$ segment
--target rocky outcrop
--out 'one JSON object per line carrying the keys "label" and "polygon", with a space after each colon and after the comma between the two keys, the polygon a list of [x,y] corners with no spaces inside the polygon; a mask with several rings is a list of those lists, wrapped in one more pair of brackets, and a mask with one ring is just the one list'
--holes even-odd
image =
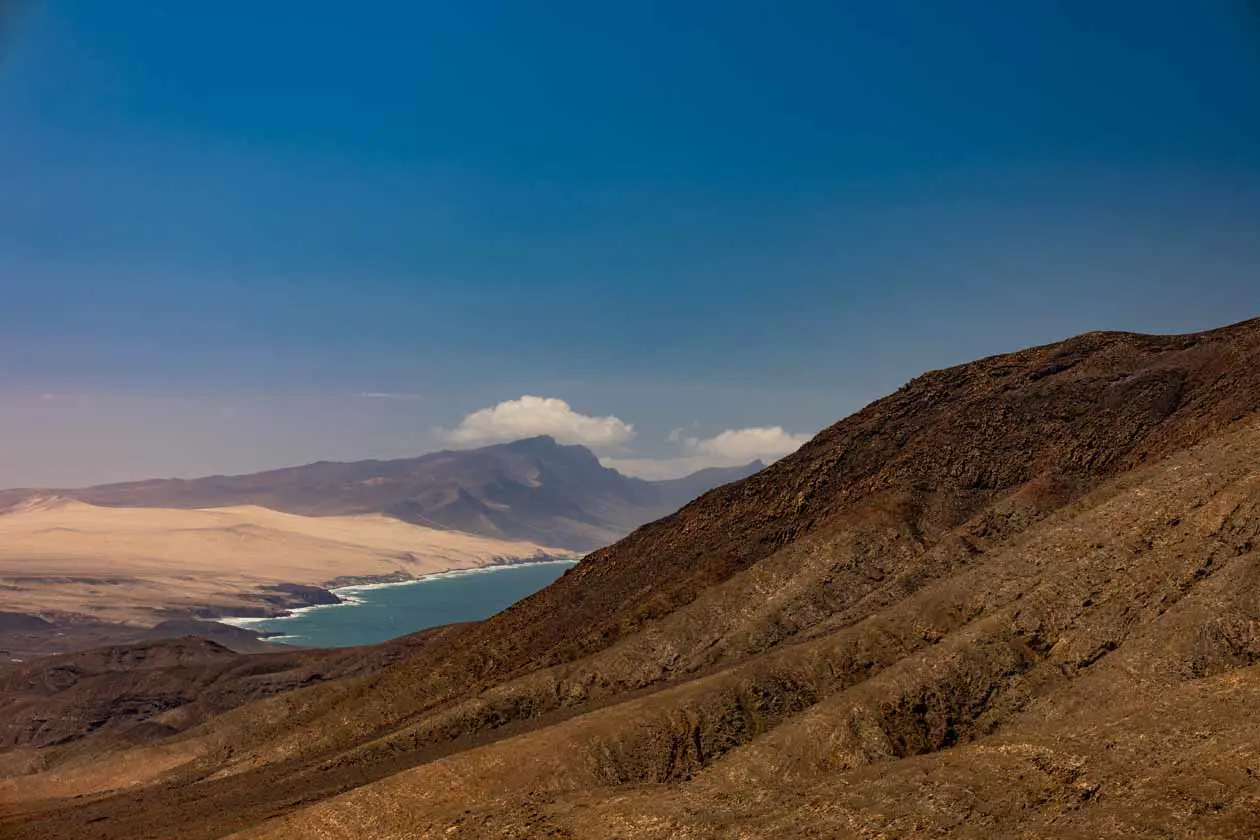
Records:
{"label": "rocky outcrop", "polygon": [[[100,837],[300,837],[794,837],[1257,836],[1260,736],[1250,723],[1260,684],[1260,320],[1208,333],[1170,337],[1099,333],[927,374],[823,432],[795,454],[740,482],[722,487],[586,559],[547,589],[486,621],[392,644],[389,660],[203,717],[177,743],[193,756],[171,771],[160,767],[123,795],[31,810],[0,825],[18,837],[52,837],[89,823]],[[43,752],[50,768],[66,760],[58,750],[92,749],[100,734],[79,732],[76,741]]]}

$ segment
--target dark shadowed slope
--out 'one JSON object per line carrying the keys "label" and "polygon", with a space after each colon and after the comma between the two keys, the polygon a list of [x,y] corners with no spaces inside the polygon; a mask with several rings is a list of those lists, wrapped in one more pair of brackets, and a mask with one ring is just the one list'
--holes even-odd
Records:
{"label": "dark shadowed slope", "polygon": [[0,827],[18,837],[567,837],[867,837],[1252,837],[1260,835],[1260,730],[1253,725],[1260,679],[1260,320],[1175,338],[1101,333],[927,374],[818,435],[800,451],[743,481],[720,488],[586,559],[547,589],[483,623],[450,629],[381,666],[246,704],[164,739],[128,749],[89,733],[58,747],[16,753],[1,791],[17,809]]}
{"label": "dark shadowed slope", "polygon": [[[544,436],[476,449],[434,453],[416,458],[387,461],[324,462],[248,475],[142,481],[54,492],[100,506],[200,508],[251,505],[305,515],[384,513],[418,524],[583,551],[609,544],[645,522],[663,516],[713,487],[747,476],[763,466],[759,461],[740,467],[707,469],[678,480],[652,482],[631,478],[600,465],[596,456],[583,446],[563,446]],[[0,506],[27,498],[33,490],[0,491]]]}

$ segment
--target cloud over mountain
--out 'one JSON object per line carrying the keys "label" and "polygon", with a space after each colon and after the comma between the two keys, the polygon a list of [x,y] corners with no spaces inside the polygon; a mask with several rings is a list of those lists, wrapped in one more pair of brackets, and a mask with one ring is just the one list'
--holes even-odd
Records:
{"label": "cloud over mountain", "polygon": [[548,434],[561,443],[580,444],[604,453],[601,463],[625,474],[650,480],[677,478],[705,468],[740,466],[758,459],[768,464],[794,451],[811,438],[811,434],[794,434],[777,425],[726,429],[710,437],[686,436],[684,427],[672,430],[665,440],[673,451],[649,457],[644,453],[629,450],[629,444],[637,437],[634,425],[613,415],[597,416],[580,413],[560,398],[526,395],[468,413],[453,429],[441,431],[443,438],[449,443],[460,446],[477,446]]}
{"label": "cloud over mountain", "polygon": [[548,435],[563,443],[578,444],[604,450],[621,448],[635,437],[634,426],[614,416],[590,416],[576,411],[563,399],[525,395],[518,399],[504,401],[493,406],[480,409],[465,416],[455,428],[443,434],[449,442],[461,445],[478,445],[543,435]]}
{"label": "cloud over mountain", "polygon": [[779,426],[765,427],[752,427],[741,429],[728,429],[711,438],[703,439],[693,437],[684,439],[683,443],[686,448],[694,453],[736,462],[743,462],[758,458],[769,461],[775,460],[793,452],[810,439],[810,434],[791,434]]}
{"label": "cloud over mountain", "polygon": [[668,458],[602,458],[601,463],[625,474],[650,480],[676,478],[706,467],[721,467],[741,465],[756,460],[770,463],[793,452],[810,439],[811,434],[791,434],[779,426],[725,430],[710,438],[682,437],[680,429],[672,430],[666,441],[681,445],[686,454]]}

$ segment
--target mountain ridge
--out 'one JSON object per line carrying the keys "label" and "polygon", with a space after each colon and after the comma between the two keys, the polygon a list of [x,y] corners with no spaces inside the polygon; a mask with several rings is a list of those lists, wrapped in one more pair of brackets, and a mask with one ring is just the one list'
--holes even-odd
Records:
{"label": "mountain ridge", "polygon": [[116,483],[77,489],[0,491],[0,509],[35,495],[56,495],[105,507],[208,508],[253,504],[284,512],[318,516],[382,513],[416,524],[503,539],[527,540],[570,550],[589,551],[616,540],[635,527],[671,511],[716,485],[740,478],[763,466],[759,460],[737,467],[705,469],[680,479],[655,482],[630,477],[602,465],[590,450],[580,445],[563,445],[546,435],[468,450],[445,450],[405,459],[339,462],[327,461],[239,475],[219,475],[190,479],[156,479]]}
{"label": "mountain ridge", "polygon": [[[92,755],[90,775],[14,774],[3,789],[32,810],[1,823],[17,837],[56,837],[90,820],[97,837],[159,837],[178,828],[191,837],[568,837],[870,837],[1252,837],[1260,833],[1260,736],[1252,725],[1260,684],[1260,329],[1260,319],[1185,337],[1095,333],[925,374],[825,430],[795,453],[739,482],[722,486],[588,557],[551,586],[494,617],[392,645],[390,663],[227,709],[223,703],[152,746],[120,747],[127,729],[44,749],[43,767],[72,767],[75,756]],[[27,733],[35,722],[0,709],[9,732]],[[89,802],[47,798],[96,792]],[[108,794],[124,776],[133,787]]]}

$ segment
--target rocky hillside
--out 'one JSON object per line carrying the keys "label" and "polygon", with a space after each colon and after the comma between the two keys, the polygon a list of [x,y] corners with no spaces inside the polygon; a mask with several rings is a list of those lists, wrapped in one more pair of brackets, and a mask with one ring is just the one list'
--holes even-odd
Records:
{"label": "rocky hillside", "polygon": [[[745,477],[765,466],[758,461],[740,467],[707,469],[681,479],[651,482],[629,477],[601,465],[593,453],[583,446],[564,446],[545,436],[475,449],[438,452],[416,458],[386,461],[324,462],[246,475],[140,481],[74,490],[43,491],[105,507],[202,508],[255,505],[285,512],[315,516],[384,513],[412,523],[504,539],[526,541],[578,551],[589,551],[617,540],[639,525],[665,515],[713,487]],[[22,502],[33,490],[0,491],[0,506]]]}
{"label": "rocky hillside", "polygon": [[[32,718],[33,703],[0,708],[11,748],[0,756],[0,795],[13,805],[0,830],[15,837],[445,837],[692,837],[1260,837],[1260,414],[1260,319],[1203,334],[1169,337],[1099,333],[928,374],[826,430],[795,454],[738,483],[727,485],[587,558],[549,588],[486,621],[397,642],[361,669],[255,699],[213,650],[215,696],[238,698],[181,718],[178,707],[84,730],[79,714]],[[48,684],[28,672],[5,686]]]}

